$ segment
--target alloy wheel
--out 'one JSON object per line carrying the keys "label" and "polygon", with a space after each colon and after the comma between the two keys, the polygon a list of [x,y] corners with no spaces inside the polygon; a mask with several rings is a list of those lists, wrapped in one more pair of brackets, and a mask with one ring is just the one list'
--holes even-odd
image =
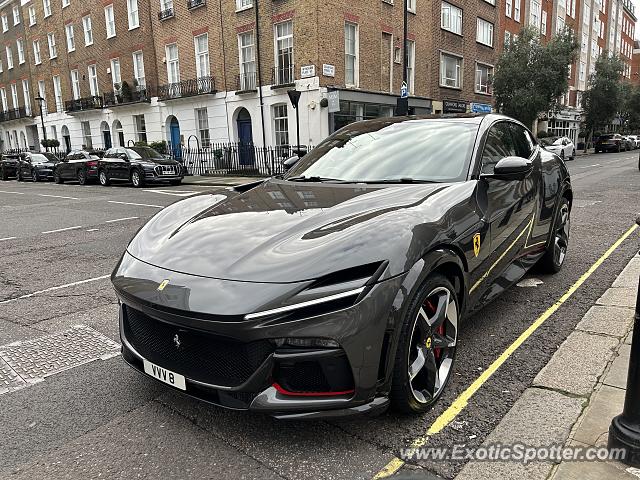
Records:
{"label": "alloy wheel", "polygon": [[32,172],[32,181],[34,182],[38,182],[39,180],[38,175],[36,170],[34,169]]}
{"label": "alloy wheel", "polygon": [[569,204],[565,203],[561,207],[559,219],[559,224],[557,225],[554,240],[554,262],[559,266],[561,266],[565,260],[569,242],[570,222]]}
{"label": "alloy wheel", "polygon": [[81,169],[78,173],[78,181],[80,185],[85,185],[86,181],[86,176],[84,171],[82,170]]}
{"label": "alloy wheel", "polygon": [[139,187],[141,182],[140,175],[138,171],[134,170],[132,173],[132,178],[131,176],[133,186],[135,187]]}
{"label": "alloy wheel", "polygon": [[100,185],[105,186],[108,184],[108,179],[105,172],[104,171],[100,171],[99,176]]}
{"label": "alloy wheel", "polygon": [[457,343],[458,329],[458,312],[453,293],[447,287],[436,287],[427,297],[421,306],[416,316],[409,346],[408,361],[408,375],[411,392],[416,401],[423,404],[432,403],[442,391],[451,373],[453,360]]}

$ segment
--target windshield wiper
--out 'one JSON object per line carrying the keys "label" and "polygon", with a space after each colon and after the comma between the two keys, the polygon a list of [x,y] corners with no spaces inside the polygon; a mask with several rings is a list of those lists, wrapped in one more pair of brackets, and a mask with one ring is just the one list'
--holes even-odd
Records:
{"label": "windshield wiper", "polygon": [[400,178],[398,179],[392,179],[370,180],[358,181],[353,183],[379,184],[414,184],[437,183],[441,183],[436,181],[410,178]]}
{"label": "windshield wiper", "polygon": [[287,181],[304,182],[344,182],[343,180],[339,179],[325,177],[315,176],[305,177],[307,176],[299,176],[295,177],[291,177],[286,179]]}

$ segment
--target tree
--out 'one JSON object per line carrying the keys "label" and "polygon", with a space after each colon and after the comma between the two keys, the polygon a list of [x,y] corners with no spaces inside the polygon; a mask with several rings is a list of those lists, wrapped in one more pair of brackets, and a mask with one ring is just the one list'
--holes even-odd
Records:
{"label": "tree", "polygon": [[545,44],[541,44],[539,31],[531,26],[522,30],[520,36],[506,46],[497,63],[493,80],[493,86],[497,109],[503,113],[519,120],[526,125],[531,127],[539,114],[553,109],[558,98],[568,90],[569,66],[574,60],[579,47],[572,32],[567,29],[554,37]]}
{"label": "tree", "polygon": [[589,133],[589,144],[593,136],[594,130],[604,127],[611,122],[622,107],[622,90],[626,87],[622,86],[621,77],[624,66],[622,61],[616,56],[610,56],[604,51],[596,61],[594,73],[590,75],[587,89],[583,94],[582,98],[586,127]]}
{"label": "tree", "polygon": [[640,129],[640,87],[633,85],[628,82],[623,82],[620,91],[621,105],[619,115],[623,123],[623,127],[627,133],[636,132]]}

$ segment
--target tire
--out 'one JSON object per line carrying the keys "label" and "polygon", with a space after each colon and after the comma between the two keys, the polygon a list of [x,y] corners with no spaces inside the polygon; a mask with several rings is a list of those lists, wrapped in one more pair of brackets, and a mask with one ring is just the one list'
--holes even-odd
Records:
{"label": "tire", "polygon": [[6,181],[9,179],[8,175],[4,169],[2,169],[0,173],[0,176],[1,180]]}
{"label": "tire", "polygon": [[459,315],[459,301],[454,287],[447,278],[439,274],[434,274],[429,276],[418,290],[410,304],[402,324],[398,346],[396,352],[390,398],[393,408],[404,413],[422,413],[428,410],[437,400],[444,390],[452,374],[458,335]]}
{"label": "tire", "polygon": [[110,184],[110,180],[104,170],[100,170],[98,176],[100,185],[105,186],[109,186]]}
{"label": "tire", "polygon": [[144,175],[142,175],[138,169],[134,169],[131,173],[131,182],[134,188],[139,188],[143,187],[145,183],[144,179]]}
{"label": "tire", "polygon": [[80,169],[77,173],[77,179],[79,184],[82,185],[86,185],[87,183],[87,178],[86,173],[84,170]]}
{"label": "tire", "polygon": [[563,197],[561,201],[557,216],[554,225],[550,242],[546,249],[544,254],[539,263],[540,267],[544,272],[553,274],[559,272],[564,264],[569,244],[570,230],[570,208],[568,199]]}
{"label": "tire", "polygon": [[621,146],[619,143],[617,146],[617,153],[620,153],[621,151]]}
{"label": "tire", "polygon": [[560,158],[563,160],[565,160],[565,157],[564,150],[561,150]]}
{"label": "tire", "polygon": [[181,185],[182,181],[181,179],[179,180],[173,180],[169,182],[171,186],[177,186]]}
{"label": "tire", "polygon": [[40,181],[40,179],[36,170],[34,168],[31,173],[32,175],[32,180],[35,184],[36,183]]}
{"label": "tire", "polygon": [[573,149],[572,156],[571,155],[570,160],[575,160],[576,155],[576,151],[577,150]]}
{"label": "tire", "polygon": [[59,173],[58,172],[54,172],[54,176],[53,178],[55,183],[58,184],[63,184],[64,182],[65,181],[61,178]]}

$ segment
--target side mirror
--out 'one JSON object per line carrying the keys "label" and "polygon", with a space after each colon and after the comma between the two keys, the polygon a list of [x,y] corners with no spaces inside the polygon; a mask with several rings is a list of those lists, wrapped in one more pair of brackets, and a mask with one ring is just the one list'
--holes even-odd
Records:
{"label": "side mirror", "polygon": [[482,175],[482,177],[493,178],[504,180],[523,180],[533,169],[533,165],[531,161],[522,157],[510,156],[502,159],[495,165],[493,174],[488,174]]}
{"label": "side mirror", "polygon": [[129,160],[127,155],[123,153],[119,155],[119,158],[125,161],[128,161]]}
{"label": "side mirror", "polygon": [[291,169],[300,159],[301,158],[297,155],[293,155],[282,162],[283,167],[287,170]]}

